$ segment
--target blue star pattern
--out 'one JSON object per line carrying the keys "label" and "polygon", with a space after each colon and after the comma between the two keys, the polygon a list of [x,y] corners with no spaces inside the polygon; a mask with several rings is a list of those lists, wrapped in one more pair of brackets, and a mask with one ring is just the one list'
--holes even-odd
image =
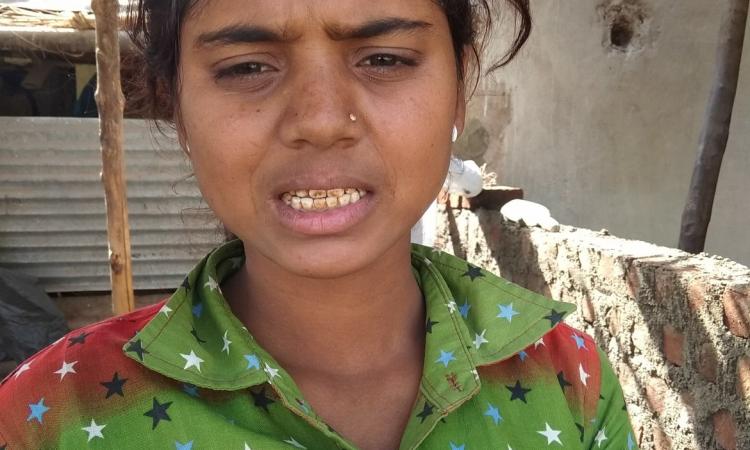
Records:
{"label": "blue star pattern", "polygon": [[465,450],[465,444],[463,444],[459,445],[452,442],[450,442],[450,450]]}
{"label": "blue star pattern", "polygon": [[450,362],[455,360],[456,359],[453,352],[446,352],[442,350],[440,352],[441,354],[439,358],[434,362],[438,363],[442,363],[447,368]]}
{"label": "blue star pattern", "polygon": [[190,441],[184,444],[181,443],[177,441],[175,443],[175,449],[178,450],[192,450],[194,441]]}
{"label": "blue star pattern", "polygon": [[488,407],[486,411],[484,412],[484,416],[486,416],[490,417],[493,421],[495,425],[498,425],[501,420],[502,422],[502,416],[501,416],[498,408],[493,405],[489,403],[488,402]]}
{"label": "blue star pattern", "polygon": [[580,336],[575,333],[571,335],[572,338],[575,342],[577,349],[583,349],[587,350],[586,346],[585,345],[585,340]]}
{"label": "blue star pattern", "polygon": [[459,311],[462,317],[466,319],[468,316],[469,310],[471,309],[471,305],[469,304],[467,299],[459,308]]}
{"label": "blue star pattern", "polygon": [[518,355],[521,361],[523,362],[528,358],[528,354],[526,351],[522,351],[518,353]]}
{"label": "blue star pattern", "polygon": [[247,369],[251,369],[252,368],[260,370],[260,363],[259,359],[256,355],[252,354],[247,354],[249,355],[244,355],[244,358],[247,362]]}
{"label": "blue star pattern", "polygon": [[44,405],[44,398],[42,398],[35,404],[29,404],[30,412],[29,417],[28,415],[27,421],[37,420],[39,423],[43,423],[43,416],[50,408]]}
{"label": "blue star pattern", "polygon": [[199,318],[202,316],[203,310],[203,304],[201,303],[197,303],[199,304],[194,305],[192,309],[192,311],[193,315],[197,318]]}
{"label": "blue star pattern", "polygon": [[508,322],[512,322],[512,318],[520,313],[513,309],[513,302],[508,305],[504,305],[500,304],[498,305],[500,312],[496,317],[501,318],[508,320]]}

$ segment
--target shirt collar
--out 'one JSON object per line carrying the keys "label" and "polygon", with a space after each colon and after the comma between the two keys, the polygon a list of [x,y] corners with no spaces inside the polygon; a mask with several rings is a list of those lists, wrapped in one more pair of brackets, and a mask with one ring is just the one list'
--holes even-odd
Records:
{"label": "shirt collar", "polygon": [[[574,305],[551,300],[502,279],[451,255],[415,244],[412,248],[412,267],[426,302],[426,341],[422,391],[433,404],[444,410],[455,408],[481,388],[476,367],[495,363],[512,356],[538,340],[574,309]],[[308,413],[300,391],[289,376],[253,338],[231,311],[221,292],[220,284],[244,263],[243,243],[237,240],[222,245],[199,262],[162,308],[123,348],[125,354],[152,370],[171,378],[197,386],[217,390],[237,390],[268,382],[286,394],[289,405]]]}

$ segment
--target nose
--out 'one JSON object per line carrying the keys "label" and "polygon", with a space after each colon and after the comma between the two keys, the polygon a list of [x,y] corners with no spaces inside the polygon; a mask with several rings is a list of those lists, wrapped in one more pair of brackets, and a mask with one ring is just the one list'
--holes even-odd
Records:
{"label": "nose", "polygon": [[287,103],[280,127],[281,138],[288,147],[298,149],[309,147],[321,150],[342,146],[350,146],[359,138],[362,122],[362,113],[357,110],[353,93],[355,81],[350,77],[344,66],[325,63],[336,58],[319,56],[310,59],[308,64],[301,64],[288,78]]}

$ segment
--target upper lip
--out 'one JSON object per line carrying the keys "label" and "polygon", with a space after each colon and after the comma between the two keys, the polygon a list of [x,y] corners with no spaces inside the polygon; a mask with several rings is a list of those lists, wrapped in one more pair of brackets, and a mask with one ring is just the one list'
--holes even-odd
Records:
{"label": "upper lip", "polygon": [[359,177],[351,175],[339,174],[323,174],[305,173],[292,176],[284,179],[274,186],[273,192],[276,197],[283,195],[285,193],[300,190],[326,190],[342,188],[352,188],[363,189],[369,192],[373,192],[373,188],[370,183]]}

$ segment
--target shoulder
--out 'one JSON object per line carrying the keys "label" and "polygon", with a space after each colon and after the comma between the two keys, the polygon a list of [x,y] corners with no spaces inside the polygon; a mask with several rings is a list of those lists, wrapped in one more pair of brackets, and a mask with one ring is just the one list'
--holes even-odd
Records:
{"label": "shoulder", "polygon": [[4,410],[0,417],[0,448],[6,445],[9,450],[28,448],[41,448],[47,440],[53,440],[66,426],[69,421],[78,421],[81,414],[101,401],[114,395],[120,395],[128,373],[141,372],[143,368],[123,353],[123,346],[161,309],[159,303],[73,331],[26,360],[0,383],[0,404]]}

